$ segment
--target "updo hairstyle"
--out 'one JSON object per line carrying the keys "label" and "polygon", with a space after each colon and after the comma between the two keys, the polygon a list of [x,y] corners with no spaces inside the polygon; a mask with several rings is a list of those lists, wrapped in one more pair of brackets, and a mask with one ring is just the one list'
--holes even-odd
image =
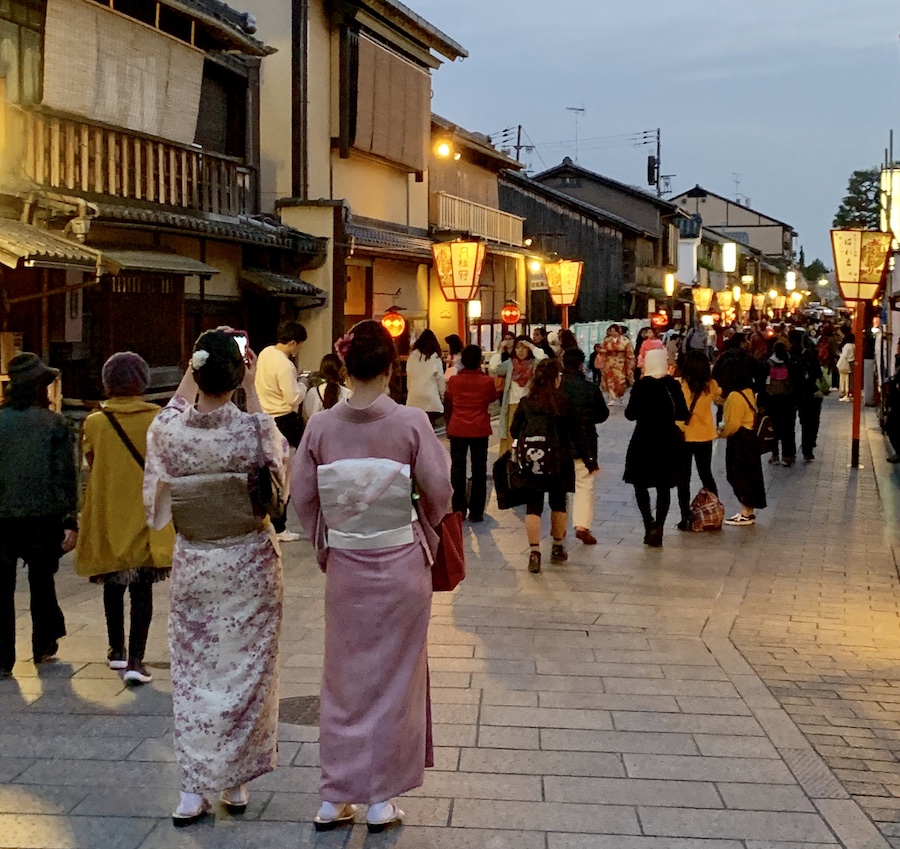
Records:
{"label": "updo hairstyle", "polygon": [[397,355],[393,340],[388,332],[379,322],[372,320],[365,320],[356,324],[351,330],[352,338],[347,349],[344,361],[345,370],[349,376],[360,381],[368,381],[389,371],[396,362]]}
{"label": "updo hairstyle", "polygon": [[220,330],[211,330],[203,333],[195,343],[194,352],[203,351],[208,353],[208,358],[202,366],[193,368],[193,374],[199,388],[204,394],[214,396],[223,395],[238,388],[243,381],[245,374],[245,364],[234,337]]}

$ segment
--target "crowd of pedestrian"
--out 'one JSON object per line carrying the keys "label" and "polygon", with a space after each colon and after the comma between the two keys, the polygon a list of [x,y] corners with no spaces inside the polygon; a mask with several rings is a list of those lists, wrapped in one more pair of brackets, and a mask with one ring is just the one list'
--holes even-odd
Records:
{"label": "crowd of pedestrian", "polygon": [[[691,326],[685,334],[641,330],[634,346],[624,325],[611,325],[603,340],[585,353],[572,331],[504,334],[493,355],[450,335],[444,350],[432,330],[420,332],[405,363],[406,403],[390,397],[399,365],[396,345],[378,321],[360,321],[311,372],[299,372],[295,360],[308,336],[302,324],[287,320],[278,329],[276,342],[256,356],[241,333],[225,327],[200,335],[180,384],[164,409],[144,400],[150,368],[132,351],[113,354],[101,371],[107,399],[84,423],[82,448],[89,474],[80,512],[73,432],[49,406],[48,387],[59,375],[30,353],[11,359],[0,430],[0,678],[11,676],[16,659],[14,595],[18,560],[28,566],[34,663],[51,662],[66,631],[54,584],[61,554],[74,549],[76,573],[101,586],[108,639],[106,662],[133,686],[153,681],[144,660],[153,610],[153,584],[170,580],[168,638],[173,684],[174,742],[182,792],[172,822],[185,827],[206,816],[211,790],[232,815],[247,810],[250,781],[276,768],[279,653],[283,600],[281,548],[302,535],[287,530],[286,508],[290,499],[325,576],[325,641],[320,724],[321,803],[314,826],[323,832],[354,821],[357,804],[366,803],[368,830],[378,832],[404,819],[393,798],[421,785],[433,759],[426,642],[432,595],[431,567],[440,551],[442,525],[453,514],[476,524],[486,520],[489,441],[496,429],[500,442],[493,478],[509,504],[523,506],[529,573],[542,572],[541,516],[550,507],[550,564],[566,563],[568,528],[582,545],[595,545],[594,514],[601,426],[617,404],[634,426],[625,457],[623,480],[633,487],[647,547],[661,548],[674,488],[678,496],[678,531],[753,525],[766,500],[761,454],[772,464],[790,468],[797,460],[796,425],[804,462],[814,462],[823,397],[836,385],[849,398],[856,342],[847,328],[755,324],[748,328]],[[725,441],[725,471],[740,510],[726,520],[710,462],[718,439]],[[900,393],[887,431],[900,452]],[[449,457],[434,429],[445,421]],[[694,466],[702,489],[691,499]],[[125,633],[125,594],[130,599],[130,626]]]}

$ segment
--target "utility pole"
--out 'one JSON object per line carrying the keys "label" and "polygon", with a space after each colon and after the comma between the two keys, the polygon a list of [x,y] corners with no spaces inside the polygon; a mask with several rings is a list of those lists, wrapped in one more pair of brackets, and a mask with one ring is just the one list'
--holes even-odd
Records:
{"label": "utility pole", "polygon": [[658,197],[662,197],[661,160],[661,128],[657,128],[656,140],[657,144],[656,151],[656,188]]}
{"label": "utility pole", "polygon": [[523,128],[521,124],[519,124],[517,130],[517,139],[515,147],[516,155],[516,160],[521,162],[521,152],[523,148],[522,139],[522,134]]}

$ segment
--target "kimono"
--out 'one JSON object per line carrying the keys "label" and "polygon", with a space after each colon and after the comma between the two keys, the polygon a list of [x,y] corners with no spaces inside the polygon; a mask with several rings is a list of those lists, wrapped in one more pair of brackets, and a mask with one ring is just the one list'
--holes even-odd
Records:
{"label": "kimono", "polygon": [[635,357],[633,347],[628,339],[624,337],[607,336],[601,344],[601,351],[599,355],[601,371],[601,387],[612,398],[622,398],[634,379]]}
{"label": "kimono", "polygon": [[[275,769],[278,710],[278,650],[282,616],[283,588],[280,552],[269,522],[260,529],[235,537],[205,541],[188,540],[176,532],[172,567],[169,639],[173,688],[174,740],[182,791],[196,793],[238,786]],[[246,414],[230,403],[210,413],[203,413],[176,395],[149,426],[143,500],[151,528],[161,528],[172,519],[171,486],[173,480],[203,473],[248,472],[262,461],[283,483],[287,470],[287,445],[270,416]]]}
{"label": "kimono", "polygon": [[[435,435],[424,411],[399,405],[384,395],[363,410],[343,402],[311,419],[292,466],[292,502],[305,529],[316,543],[318,562],[326,573],[325,606],[325,643],[320,722],[321,799],[336,803],[380,803],[423,784],[425,767],[433,765],[427,659],[427,637],[432,595],[430,566],[437,539],[434,529],[449,510],[451,495],[448,454]],[[412,488],[419,494],[414,515]]]}

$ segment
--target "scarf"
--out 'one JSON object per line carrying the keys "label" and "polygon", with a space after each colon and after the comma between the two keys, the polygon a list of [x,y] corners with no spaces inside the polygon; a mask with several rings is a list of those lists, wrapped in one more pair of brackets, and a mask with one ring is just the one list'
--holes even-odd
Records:
{"label": "scarf", "polygon": [[533,376],[534,364],[534,359],[521,359],[517,356],[513,356],[513,380],[520,386],[524,388],[527,387]]}

